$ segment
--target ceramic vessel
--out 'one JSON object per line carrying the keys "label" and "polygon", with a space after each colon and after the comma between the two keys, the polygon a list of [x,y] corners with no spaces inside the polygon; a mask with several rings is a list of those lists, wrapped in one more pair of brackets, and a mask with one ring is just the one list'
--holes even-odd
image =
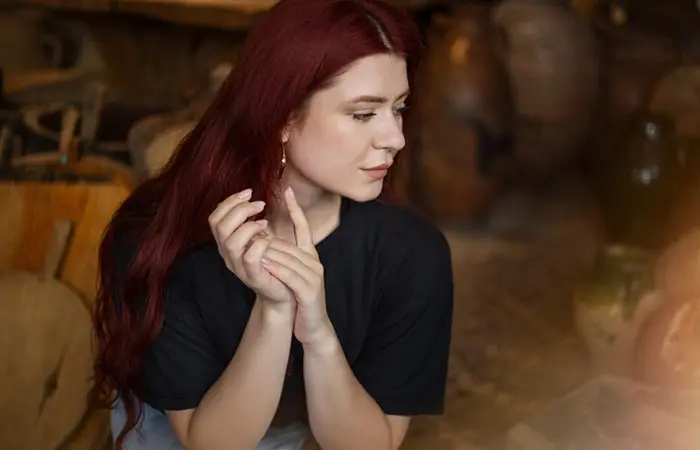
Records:
{"label": "ceramic vessel", "polygon": [[620,245],[611,245],[605,247],[598,256],[594,270],[589,279],[577,290],[574,301],[575,321],[578,332],[588,348],[591,364],[595,372],[622,374],[627,374],[632,366],[635,339],[644,320],[661,302],[661,294],[653,288],[653,260],[650,254],[642,249]]}

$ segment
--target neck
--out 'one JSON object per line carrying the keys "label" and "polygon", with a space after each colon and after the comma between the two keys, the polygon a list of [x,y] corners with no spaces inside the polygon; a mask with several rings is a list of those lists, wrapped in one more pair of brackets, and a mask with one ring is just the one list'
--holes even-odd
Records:
{"label": "neck", "polygon": [[280,184],[280,193],[279,200],[268,219],[272,232],[278,237],[291,242],[295,242],[294,233],[294,227],[289,215],[288,210],[281,194],[286,188],[291,186],[309,224],[315,244],[327,236],[338,226],[340,218],[340,209],[341,197],[337,194],[325,190],[306,179],[288,165]]}

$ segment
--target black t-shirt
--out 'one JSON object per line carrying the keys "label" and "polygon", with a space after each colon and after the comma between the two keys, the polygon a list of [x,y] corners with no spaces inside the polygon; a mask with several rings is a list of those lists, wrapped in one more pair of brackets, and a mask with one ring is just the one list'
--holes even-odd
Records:
{"label": "black t-shirt", "polygon": [[[340,225],[317,246],[325,275],[327,310],[347,359],[357,379],[386,413],[400,415],[438,414],[443,412],[453,305],[453,281],[449,247],[445,238],[436,226],[401,207],[376,201],[360,203],[343,198]],[[178,410],[195,408],[232,359],[244,331],[255,296],[224,264],[215,243],[198,247],[179,258],[174,266],[167,286],[163,327],[141,367],[142,400],[159,410]],[[293,340],[288,370],[279,407],[273,425],[307,420],[304,396],[302,349],[299,341]]]}

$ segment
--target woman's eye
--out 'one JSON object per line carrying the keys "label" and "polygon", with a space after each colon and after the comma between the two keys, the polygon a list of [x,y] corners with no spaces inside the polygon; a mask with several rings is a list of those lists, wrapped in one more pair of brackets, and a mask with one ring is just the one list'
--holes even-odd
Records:
{"label": "woman's eye", "polygon": [[352,115],[353,119],[363,122],[365,122],[369,121],[372,117],[376,115],[377,114],[372,112],[370,113],[357,113]]}
{"label": "woman's eye", "polygon": [[394,112],[398,115],[398,114],[402,114],[404,112],[408,109],[408,106],[406,105],[402,105],[402,106],[395,108]]}

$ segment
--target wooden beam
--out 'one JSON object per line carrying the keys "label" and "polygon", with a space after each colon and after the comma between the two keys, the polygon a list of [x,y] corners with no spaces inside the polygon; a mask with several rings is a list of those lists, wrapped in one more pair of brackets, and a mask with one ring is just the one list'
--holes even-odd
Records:
{"label": "wooden beam", "polygon": [[236,31],[243,31],[249,29],[256,18],[275,4],[278,0],[150,0],[10,0],[9,5],[22,6],[41,7],[61,11],[79,13],[121,13],[138,15],[177,24],[190,25]]}

